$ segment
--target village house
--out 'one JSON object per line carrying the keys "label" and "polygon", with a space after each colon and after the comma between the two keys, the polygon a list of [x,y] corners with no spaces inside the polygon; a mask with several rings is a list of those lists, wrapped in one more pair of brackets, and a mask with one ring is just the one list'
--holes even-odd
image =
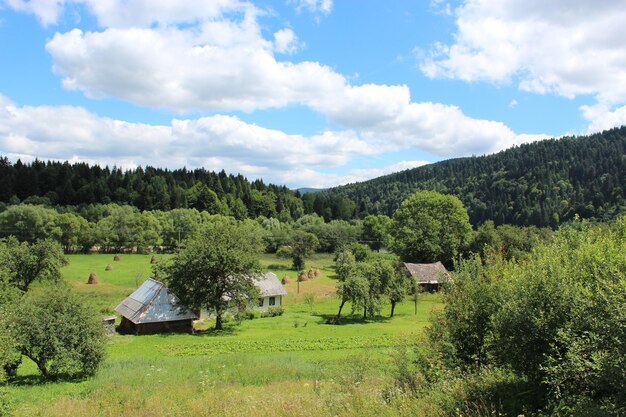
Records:
{"label": "village house", "polygon": [[255,308],[262,311],[267,311],[267,308],[281,306],[282,304],[282,297],[288,294],[287,293],[277,276],[271,272],[266,272],[258,275],[258,280],[255,280],[255,286],[260,290],[260,296],[258,304]]}
{"label": "village house", "polygon": [[142,285],[118,305],[115,310],[123,316],[119,328],[119,332],[141,335],[171,332],[193,332],[193,321],[197,319],[197,315],[181,303],[179,299],[161,282],[148,278]]}
{"label": "village house", "polygon": [[443,264],[440,261],[435,263],[424,264],[406,263],[402,263],[402,266],[405,272],[412,277],[424,292],[433,292],[438,291],[443,283],[448,282],[451,278],[450,274]]}

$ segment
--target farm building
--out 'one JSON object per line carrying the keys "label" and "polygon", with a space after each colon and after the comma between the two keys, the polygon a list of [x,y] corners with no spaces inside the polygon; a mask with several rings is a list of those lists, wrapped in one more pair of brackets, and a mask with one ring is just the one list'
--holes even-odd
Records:
{"label": "farm building", "polygon": [[435,263],[425,264],[403,263],[402,265],[404,269],[412,278],[416,280],[416,283],[421,286],[423,291],[433,292],[439,290],[441,285],[451,279],[450,274],[443,264],[440,261]]}
{"label": "farm building", "polygon": [[282,296],[287,295],[287,293],[277,276],[271,272],[260,273],[257,277],[259,279],[255,281],[255,286],[259,289],[260,293],[259,303],[256,307],[257,309],[265,311],[270,307],[278,306],[282,306]]}
{"label": "farm building", "polygon": [[193,332],[193,320],[198,318],[193,312],[183,305],[175,295],[169,292],[168,288],[162,283],[153,279],[149,278],[135,291],[117,306],[115,310],[122,315],[122,320],[118,330],[123,333],[132,333],[138,335],[152,334],[170,332]]}

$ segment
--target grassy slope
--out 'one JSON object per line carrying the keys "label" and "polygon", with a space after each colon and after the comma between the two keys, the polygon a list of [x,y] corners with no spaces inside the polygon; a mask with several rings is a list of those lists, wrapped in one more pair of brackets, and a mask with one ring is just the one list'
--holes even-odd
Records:
{"label": "grassy slope", "polygon": [[[431,311],[441,307],[438,295],[422,295],[416,316],[411,302],[400,304],[394,318],[381,317],[363,322],[358,313],[351,318],[349,305],[344,311],[348,314],[342,326],[325,325],[327,317],[336,313],[338,302],[334,297],[333,261],[330,255],[316,255],[306,266],[321,269],[321,277],[300,284],[300,294],[296,293],[295,272],[288,270],[288,262],[266,255],[262,260],[263,266],[279,275],[294,278],[286,287],[289,294],[284,301],[286,312],[283,316],[245,321],[240,326],[231,321],[224,332],[205,331],[195,335],[115,336],[109,341],[107,358],[96,377],[85,381],[42,384],[32,363],[26,360],[20,369],[20,385],[10,388],[18,415],[173,415],[175,410],[182,415],[244,415],[252,413],[282,415],[393,415],[398,411],[382,405],[379,394],[390,369],[391,347],[404,337],[421,332]],[[112,262],[112,255],[73,255],[64,271],[65,279],[96,308],[97,314],[106,315],[150,274],[150,255],[122,255],[119,262]],[[90,286],[85,283],[90,271],[97,271],[101,285]],[[312,309],[302,301],[305,293],[314,293],[316,301]],[[109,262],[115,269],[105,273],[104,268]],[[388,315],[388,306],[382,313]]]}

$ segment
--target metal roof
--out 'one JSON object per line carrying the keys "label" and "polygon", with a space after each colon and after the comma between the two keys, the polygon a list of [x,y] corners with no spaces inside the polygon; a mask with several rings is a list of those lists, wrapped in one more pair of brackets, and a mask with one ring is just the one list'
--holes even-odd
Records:
{"label": "metal roof", "polygon": [[271,272],[264,272],[266,273],[261,273],[255,276],[254,285],[260,290],[261,296],[266,297],[270,296],[287,295],[287,293],[277,276]]}
{"label": "metal roof", "polygon": [[170,293],[167,287],[162,283],[149,277],[140,287],[118,305],[115,310],[129,320],[136,324],[183,320],[188,319],[197,319],[197,316],[186,307],[180,301],[174,294]]}

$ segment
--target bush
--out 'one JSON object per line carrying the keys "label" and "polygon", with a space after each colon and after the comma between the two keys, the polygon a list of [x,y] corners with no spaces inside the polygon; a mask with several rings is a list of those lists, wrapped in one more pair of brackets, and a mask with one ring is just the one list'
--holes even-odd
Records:
{"label": "bush", "polygon": [[245,311],[238,312],[235,316],[235,320],[240,323],[241,321],[246,320],[252,320],[261,317],[261,313],[257,310],[243,310]]}
{"label": "bush", "polygon": [[284,312],[284,308],[281,306],[277,306],[273,307],[269,307],[267,311],[262,313],[261,317],[270,317],[281,316]]}
{"label": "bush", "polygon": [[10,416],[13,408],[10,394],[4,390],[0,389],[0,416]]}
{"label": "bush", "polygon": [[[626,216],[610,224],[591,225],[583,222],[562,228],[548,241],[535,247],[524,261],[509,260],[498,254],[489,259],[476,258],[460,263],[445,299],[445,309],[437,315],[430,331],[427,355],[420,354],[417,347],[399,357],[404,361],[396,373],[396,387],[427,401],[433,400],[433,392],[439,392],[439,405],[448,414],[477,415],[505,414],[514,415],[519,413],[572,416],[584,415],[597,416],[622,415],[626,410],[623,382],[626,378],[626,329],[624,325],[626,304]],[[443,379],[435,378],[442,370],[450,375]]]}
{"label": "bush", "polygon": [[88,309],[66,286],[56,285],[34,293],[29,292],[20,300],[20,314],[15,316],[16,328],[19,329],[17,340],[20,352],[35,362],[43,377],[47,379],[55,379],[61,376],[75,377],[80,376],[89,376],[94,374],[104,356],[105,338],[103,327],[97,315]]}
{"label": "bush", "polygon": [[276,252],[276,256],[283,259],[288,259],[292,258],[293,254],[293,249],[292,247],[287,245],[283,245],[278,248]]}
{"label": "bush", "polygon": [[349,249],[353,254],[357,262],[362,262],[364,261],[370,256],[371,252],[370,248],[367,245],[359,243],[352,243],[349,248]]}

